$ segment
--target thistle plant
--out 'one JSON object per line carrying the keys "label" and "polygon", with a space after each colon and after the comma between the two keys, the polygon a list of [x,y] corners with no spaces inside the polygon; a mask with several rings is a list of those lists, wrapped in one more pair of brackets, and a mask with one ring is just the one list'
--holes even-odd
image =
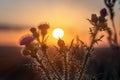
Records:
{"label": "thistle plant", "polygon": [[120,79],[119,76],[119,68],[118,70],[119,62],[119,47],[118,40],[117,31],[115,25],[114,18],[115,16],[114,7],[117,1],[118,0],[104,0],[104,2],[109,11],[110,17],[110,19],[112,23],[112,28],[114,28],[110,30],[110,29],[109,27],[106,31],[108,34],[108,40],[110,47],[112,50],[112,55],[110,56],[112,56],[109,60],[105,66],[106,66],[103,76],[103,79],[106,80],[112,80],[110,79],[115,80],[119,80]]}
{"label": "thistle plant", "polygon": [[[108,34],[108,41],[111,47],[114,48],[118,49],[117,33],[115,28],[114,21],[114,13],[113,8],[116,1],[117,0],[104,0],[106,5],[108,8],[110,13],[111,19],[113,25],[113,29],[114,33],[112,31],[108,26],[106,17],[108,14],[107,10],[104,8],[100,10],[100,14],[99,16],[96,14],[91,14],[91,18],[89,19],[87,19],[90,23],[93,26],[89,28],[90,37],[90,41],[89,45],[87,44],[78,37],[80,36],[78,36],[74,39],[72,39],[70,45],[66,45],[63,39],[59,38],[57,44],[57,46],[55,46],[56,52],[54,53],[48,52],[48,48],[50,48],[47,44],[48,35],[47,34],[50,27],[49,24],[45,23],[44,24],[40,24],[37,28],[35,27],[30,28],[31,35],[24,36],[21,40],[20,43],[20,45],[24,46],[24,50],[23,48],[22,53],[25,56],[29,56],[29,57],[34,59],[34,61],[36,61],[39,66],[40,70],[42,74],[41,76],[43,80],[87,80],[87,74],[85,73],[87,69],[87,64],[92,56],[94,56],[94,47],[96,43],[97,45],[99,41],[102,41],[102,39],[104,36],[103,34],[99,35],[99,33],[103,32],[107,32]],[[89,80],[94,78],[94,80],[98,78],[95,78],[95,72],[91,72],[90,76],[88,78]],[[53,58],[50,58],[49,54],[53,54],[55,55],[51,57]],[[40,55],[39,54],[39,53],[43,55],[42,56]],[[115,37],[112,37],[113,36]],[[44,76],[46,77],[43,77]]]}
{"label": "thistle plant", "polygon": [[[84,45],[87,47],[87,50],[84,61],[83,60],[82,66],[78,80],[82,80],[82,77],[84,73],[87,62],[89,59],[89,57],[93,55],[94,47],[95,43],[97,43],[102,40],[102,38],[105,36],[103,35],[99,36],[101,37],[97,37],[98,33],[102,31],[107,31],[109,29],[107,25],[107,21],[105,17],[108,15],[106,14],[108,14],[106,9],[104,8],[100,10],[100,16],[95,15],[97,14],[92,14],[91,17],[92,18],[87,20],[89,21],[92,26],[93,24],[93,27],[88,29],[90,30],[91,41],[89,46]],[[84,44],[83,41],[82,43]]]}
{"label": "thistle plant", "polygon": [[[52,80],[50,73],[50,71],[53,72],[54,71],[55,72],[54,75],[60,80],[61,80],[59,76],[51,62],[48,56],[46,51],[48,47],[46,44],[46,39],[47,41],[48,35],[46,38],[47,32],[48,27],[49,29],[49,25],[47,24],[42,24],[38,26],[38,29],[34,28],[34,27],[30,29],[30,30],[32,34],[31,36],[27,36],[23,38],[20,42],[20,45],[25,45],[25,47],[22,53],[23,53],[24,56],[28,56],[29,54],[32,58],[36,59],[36,60],[40,65],[41,68],[44,72],[48,80]],[[43,55],[41,58],[39,58],[38,53],[39,50],[41,50]],[[53,69],[47,70],[50,68],[47,68],[46,64],[43,62],[46,62],[50,65],[47,67],[51,66],[49,67]],[[36,39],[37,43],[34,42]]]}
{"label": "thistle plant", "polygon": [[[118,40],[117,33],[114,21],[115,12],[114,11],[115,2],[116,4],[117,0],[116,0],[104,0],[104,2],[109,11],[110,15],[110,18],[112,23],[113,31],[108,30],[108,36],[109,34],[108,40],[111,47],[115,49],[118,49],[119,45],[118,44]],[[113,35],[113,39],[112,37]]]}
{"label": "thistle plant", "polygon": [[[56,63],[56,60],[51,60],[48,55],[47,52],[48,47],[46,43],[48,37],[47,34],[47,30],[49,29],[49,25],[47,24],[40,24],[37,29],[33,27],[30,29],[30,33],[31,31],[32,35],[24,37],[21,41],[20,44],[21,45],[25,45],[25,47],[22,53],[23,53],[24,56],[28,56],[29,55],[33,58],[39,63],[40,67],[43,71],[45,74],[47,79],[50,80],[56,79],[61,80],[62,80],[64,76],[64,80],[69,80],[71,78],[77,78],[78,76],[78,80],[81,80],[84,73],[85,67],[89,57],[93,54],[95,42],[96,43],[101,40],[104,36],[102,34],[99,38],[97,37],[98,33],[98,32],[105,31],[108,29],[107,24],[107,20],[104,18],[107,16],[107,12],[105,8],[100,11],[100,15],[99,18],[96,14],[92,14],[91,17],[91,19],[88,19],[88,20],[93,27],[88,29],[90,29],[90,31],[91,41],[89,46],[84,43],[84,42],[79,39],[79,37],[76,37],[76,43],[74,43],[74,38],[71,42],[70,46],[66,46],[64,41],[61,39],[58,40],[58,47],[56,47],[56,49],[60,55],[58,56],[63,55],[59,58],[63,59],[63,75],[60,75],[60,74],[56,68],[54,64],[55,61]],[[75,56],[79,54],[79,50],[83,51],[80,54],[80,56],[82,53],[81,59],[79,59],[77,60]],[[38,57],[38,55],[40,49],[43,55],[43,56]],[[76,70],[74,71],[75,75],[73,76],[69,76],[74,74],[71,68],[73,68]],[[79,63],[79,64],[77,63],[78,61]],[[51,74],[52,73],[54,74]]]}
{"label": "thistle plant", "polygon": [[66,47],[64,41],[61,39],[59,39],[58,42],[59,50],[62,55],[63,53],[64,61],[64,76],[65,78],[63,79],[68,80],[68,60],[67,59],[68,55]]}

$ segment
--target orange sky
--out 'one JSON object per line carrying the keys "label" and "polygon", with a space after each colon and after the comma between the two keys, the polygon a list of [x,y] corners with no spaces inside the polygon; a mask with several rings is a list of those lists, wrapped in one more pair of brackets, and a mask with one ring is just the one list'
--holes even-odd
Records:
{"label": "orange sky", "polygon": [[[76,35],[79,35],[81,40],[86,41],[84,42],[89,43],[89,35],[88,28],[91,27],[91,26],[87,20],[85,19],[90,18],[90,17],[92,13],[95,13],[99,15],[99,10],[104,7],[105,7],[103,1],[101,0],[90,0],[92,1],[84,0],[75,0],[73,3],[73,0],[63,0],[65,1],[59,0],[38,0],[34,1],[26,0],[18,0],[20,1],[12,0],[1,0],[0,3],[0,12],[1,10],[0,17],[0,23],[11,24],[24,25],[29,26],[33,26],[37,27],[40,23],[47,22],[50,24],[49,37],[50,35],[48,42],[51,43],[55,43],[56,41],[57,40],[52,37],[52,31],[53,29],[58,27],[63,29],[65,32],[63,39],[69,44],[73,37],[74,39]],[[29,33],[26,31],[0,31],[0,45],[18,45],[20,37]],[[119,28],[119,17],[116,17],[116,25],[118,30]],[[118,7],[115,8],[116,12],[116,15],[119,15]],[[111,25],[110,23],[109,25]],[[108,18],[109,20],[109,17]],[[104,45],[104,42],[103,43]]]}

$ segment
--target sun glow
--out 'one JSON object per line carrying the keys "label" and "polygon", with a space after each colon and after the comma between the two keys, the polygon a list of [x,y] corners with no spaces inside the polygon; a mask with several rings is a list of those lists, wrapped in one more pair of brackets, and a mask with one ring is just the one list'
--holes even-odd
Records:
{"label": "sun glow", "polygon": [[53,33],[52,33],[54,38],[58,39],[63,37],[64,36],[64,32],[63,29],[59,28],[55,28],[53,31]]}

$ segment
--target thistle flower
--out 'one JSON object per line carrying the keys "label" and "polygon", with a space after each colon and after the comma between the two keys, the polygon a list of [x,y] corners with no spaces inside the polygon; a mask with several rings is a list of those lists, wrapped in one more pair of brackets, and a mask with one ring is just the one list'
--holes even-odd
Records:
{"label": "thistle flower", "polygon": [[49,29],[49,25],[45,23],[46,24],[40,24],[38,27],[39,31],[40,29],[41,31],[42,36],[45,36],[47,33],[47,29]]}
{"label": "thistle flower", "polygon": [[43,30],[45,30],[49,29],[49,25],[45,23],[46,24],[40,24],[38,27],[38,29]]}
{"label": "thistle flower", "polygon": [[64,47],[65,45],[64,41],[61,39],[59,39],[58,42],[58,46],[60,47]]}
{"label": "thistle flower", "polygon": [[31,43],[34,39],[34,37],[32,36],[26,36],[23,38],[22,39],[20,42],[20,45],[26,45]]}
{"label": "thistle flower", "polygon": [[97,15],[96,14],[92,14],[91,17],[91,21],[95,23],[97,23],[98,19]]}
{"label": "thistle flower", "polygon": [[100,16],[104,17],[108,15],[107,10],[104,8],[100,10]]}

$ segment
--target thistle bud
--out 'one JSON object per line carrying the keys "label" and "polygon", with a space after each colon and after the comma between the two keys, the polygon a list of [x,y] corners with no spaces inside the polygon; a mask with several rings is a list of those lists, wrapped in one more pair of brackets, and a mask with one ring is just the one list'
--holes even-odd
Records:
{"label": "thistle bud", "polygon": [[33,33],[37,32],[36,31],[36,28],[33,27],[29,30]]}
{"label": "thistle bud", "polygon": [[59,39],[58,42],[58,46],[61,47],[65,46],[65,44],[63,40],[61,39]]}
{"label": "thistle bud", "polygon": [[100,10],[100,16],[104,17],[108,15],[107,10],[104,8]]}
{"label": "thistle bud", "polygon": [[97,15],[96,14],[92,14],[91,17],[91,21],[95,23],[97,23],[98,19]]}
{"label": "thistle bud", "polygon": [[49,27],[49,25],[45,23],[46,24],[40,24],[38,27],[38,29],[42,30],[46,29],[46,31]]}
{"label": "thistle bud", "polygon": [[45,23],[46,24],[40,24],[38,27],[39,30],[41,30],[41,35],[44,36],[47,34],[47,30],[49,29],[49,25]]}

